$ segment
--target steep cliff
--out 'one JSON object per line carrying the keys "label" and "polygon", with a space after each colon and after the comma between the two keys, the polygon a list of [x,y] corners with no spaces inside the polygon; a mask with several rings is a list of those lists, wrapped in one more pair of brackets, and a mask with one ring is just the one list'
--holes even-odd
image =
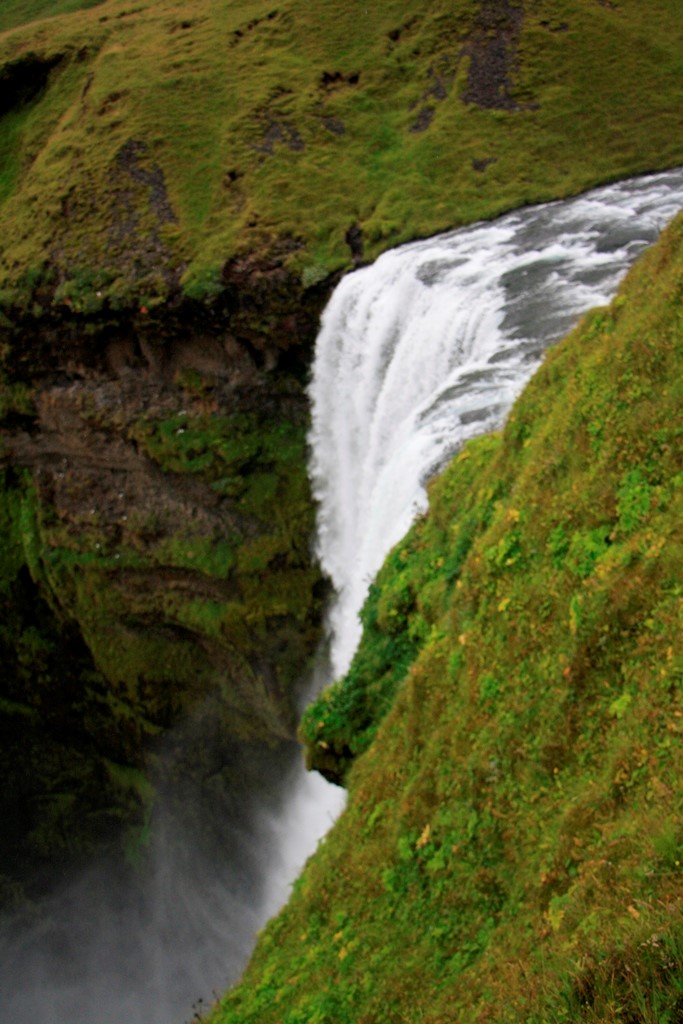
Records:
{"label": "steep cliff", "polygon": [[[196,712],[222,722],[226,740],[277,743],[294,737],[296,692],[318,641],[324,584],[308,553],[314,517],[306,473],[305,432],[308,416],[300,374],[263,372],[237,342],[197,308],[189,324],[165,325],[165,335],[112,329],[93,349],[63,324],[45,325],[36,340],[27,332],[15,336],[2,389],[4,404],[2,507],[8,545],[3,563],[3,775],[16,781],[4,792],[11,827],[4,838],[12,855],[2,863],[23,875],[37,861],[55,862],[115,838],[121,822],[143,830],[152,794],[145,772],[165,730]],[[278,310],[273,287],[270,295],[273,320]],[[317,306],[311,299],[310,324],[316,322]],[[296,312],[301,321],[307,316],[303,302]]]}
{"label": "steep cliff", "polygon": [[301,875],[287,909],[266,928],[244,980],[210,1018],[214,1022],[423,1022],[678,1021],[683,1013],[683,958],[681,794],[682,669],[683,377],[683,217],[638,263],[609,309],[594,311],[547,359],[514,408],[503,434],[470,443],[431,487],[429,511],[390,555],[366,603],[362,644],[348,675],[322,696],[305,716],[304,731],[314,763],[346,780],[350,805]]}
{"label": "steep cliff", "polygon": [[313,509],[305,473],[306,374],[320,309],[340,273],[398,242],[616,177],[681,161],[681,23],[672,3],[562,1],[527,4],[493,0],[375,5],[241,2],[122,0],[7,3],[0,17],[0,373],[3,489],[0,509],[8,542],[1,562],[2,736],[2,811],[11,826],[3,840],[3,882],[10,901],[37,866],[60,866],[126,834],[139,844],[151,800],[150,769],[161,736],[191,713],[220,721],[226,740],[283,743],[294,734],[295,692],[316,647],[325,584],[309,556]]}

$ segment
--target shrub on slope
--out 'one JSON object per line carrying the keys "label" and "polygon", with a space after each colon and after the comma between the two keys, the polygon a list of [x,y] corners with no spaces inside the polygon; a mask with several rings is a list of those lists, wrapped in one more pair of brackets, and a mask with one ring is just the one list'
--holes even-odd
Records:
{"label": "shrub on slope", "polygon": [[[356,666],[368,663],[387,634],[397,638],[392,610],[420,642],[383,720],[370,725],[375,737],[348,773],[349,806],[295,886],[289,904],[264,932],[244,980],[214,1011],[212,1023],[361,1024],[388,1022],[675,1022],[683,1015],[683,865],[681,799],[683,552],[683,320],[683,217],[635,266],[611,308],[593,312],[547,359],[516,405],[502,436],[469,445],[431,488],[430,511],[393,553],[366,608],[366,630]],[[336,727],[361,748],[369,719],[344,721],[340,710]],[[452,560],[466,533],[468,552],[459,567]],[[353,668],[343,686],[361,687]]]}

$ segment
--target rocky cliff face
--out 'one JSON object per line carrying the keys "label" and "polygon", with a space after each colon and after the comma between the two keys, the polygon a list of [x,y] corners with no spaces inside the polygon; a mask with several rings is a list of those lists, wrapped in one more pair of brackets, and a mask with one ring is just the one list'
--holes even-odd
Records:
{"label": "rocky cliff face", "polygon": [[178,307],[165,323],[140,311],[136,321],[105,326],[74,315],[5,331],[2,434],[3,508],[8,539],[1,581],[5,619],[1,635],[5,665],[0,703],[4,776],[17,782],[2,793],[3,814],[13,822],[6,859],[8,878],[26,877],[26,865],[64,859],[120,838],[122,828],[142,829],[152,796],[148,774],[159,738],[176,723],[199,713],[221,723],[224,741],[277,742],[294,736],[295,693],[318,641],[323,582],[308,553],[314,518],[306,474],[305,436],[308,414],[302,379],[324,292],[321,287],[304,294],[273,261],[245,260],[226,268],[223,305],[212,310]]}

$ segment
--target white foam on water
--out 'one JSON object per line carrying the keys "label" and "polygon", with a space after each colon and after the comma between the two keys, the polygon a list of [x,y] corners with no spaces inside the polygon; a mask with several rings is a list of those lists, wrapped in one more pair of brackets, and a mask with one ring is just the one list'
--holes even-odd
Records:
{"label": "white foam on water", "polygon": [[544,349],[566,333],[586,309],[608,302],[627,268],[683,205],[683,172],[678,170],[603,187],[575,199],[526,208],[495,220],[403,246],[341,280],[325,311],[317,344],[310,394],[312,407],[311,476],[319,505],[317,554],[337,593],[328,617],[334,677],[346,672],[360,637],[359,612],[370,584],[386,555],[426,505],[425,483],[467,439],[500,426],[515,398],[538,365]]}

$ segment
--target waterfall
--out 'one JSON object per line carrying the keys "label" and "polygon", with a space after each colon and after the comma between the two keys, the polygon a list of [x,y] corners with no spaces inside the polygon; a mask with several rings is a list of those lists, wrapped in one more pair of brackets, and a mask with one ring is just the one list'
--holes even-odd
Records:
{"label": "waterfall", "polygon": [[325,312],[317,343],[312,384],[311,478],[319,507],[317,553],[337,595],[329,614],[333,677],[345,673],[360,638],[359,612],[370,584],[391,547],[404,535],[415,515],[426,508],[425,484],[469,438],[500,426],[512,403],[538,365],[545,348],[568,332],[583,311],[609,301],[626,269],[683,205],[683,170],[677,170],[602,187],[577,198],[519,210],[489,223],[482,223],[386,252],[372,265],[348,275],[337,288]]}
{"label": "waterfall", "polygon": [[[425,483],[468,438],[499,426],[548,345],[566,333],[582,312],[611,298],[624,271],[683,204],[683,169],[607,186],[572,200],[524,209],[495,220],[401,247],[342,279],[325,312],[317,344],[310,391],[312,413],[310,473],[319,508],[316,550],[337,595],[329,611],[330,661],[321,683],[341,675],[349,664],[361,633],[358,615],[370,582],[388,552],[426,505]],[[246,961],[256,930],[281,904],[300,867],[341,807],[341,792],[290,759],[262,770],[278,777],[265,802],[256,808],[249,796],[249,778],[264,773],[248,751],[242,809],[214,802],[217,833],[205,852],[198,852],[196,821],[183,822],[182,812],[167,814],[159,826],[144,891],[113,888],[111,876],[98,871],[55,898],[53,917],[60,925],[54,937],[47,935],[45,923],[19,936],[7,928],[0,938],[1,1024],[46,1020],[53,1024],[120,1024],[177,1024],[191,1017],[193,1000],[223,989]]]}

